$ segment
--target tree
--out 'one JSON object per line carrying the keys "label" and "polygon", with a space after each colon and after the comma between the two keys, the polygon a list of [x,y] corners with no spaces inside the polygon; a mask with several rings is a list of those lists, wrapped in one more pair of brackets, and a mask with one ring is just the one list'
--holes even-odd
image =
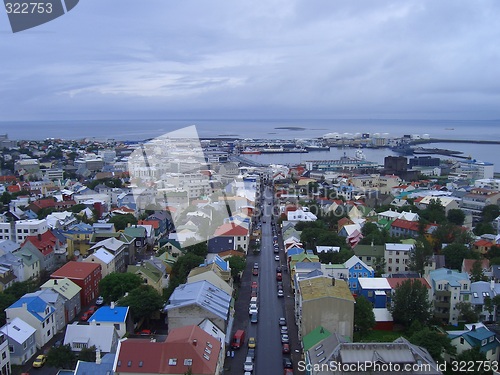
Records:
{"label": "tree", "polygon": [[60,368],[73,368],[75,364],[76,360],[76,356],[71,349],[70,345],[62,345],[58,347],[51,347],[47,355],[47,365],[53,367]]}
{"label": "tree", "polygon": [[494,229],[492,224],[488,222],[479,222],[475,227],[473,231],[478,236],[485,234],[495,234],[495,229]]}
{"label": "tree", "polygon": [[425,209],[419,212],[419,216],[427,221],[427,222],[441,224],[446,222],[446,217],[444,205],[443,207],[439,198],[437,199],[430,199],[429,203]]}
{"label": "tree", "polygon": [[473,251],[469,249],[464,245],[456,243],[454,243],[447,246],[443,249],[442,254],[445,255],[445,263],[448,268],[457,270],[461,269],[463,259],[474,259],[478,258],[478,254]]}
{"label": "tree", "polygon": [[500,216],[500,208],[498,205],[492,204],[490,205],[486,205],[483,209],[481,214],[483,223],[484,222],[490,222],[494,220],[499,216]]}
{"label": "tree", "polygon": [[121,306],[129,306],[134,321],[137,322],[143,319],[149,319],[153,313],[160,310],[163,306],[163,300],[161,295],[150,285],[141,285],[141,286],[133,290],[125,297],[121,298],[117,303]]}
{"label": "tree", "polygon": [[446,352],[451,355],[455,355],[456,349],[451,343],[451,339],[445,334],[432,330],[428,327],[425,327],[413,333],[409,339],[410,342],[414,344],[425,348],[433,358],[437,362],[443,361],[442,354]]}
{"label": "tree", "polygon": [[462,301],[456,304],[456,308],[459,312],[459,320],[464,321],[466,322],[464,323],[470,323],[477,322],[479,319],[479,315],[475,310],[471,303]]}
{"label": "tree", "polygon": [[465,213],[460,209],[450,209],[448,212],[447,216],[447,220],[451,223],[460,226],[464,224],[465,218]]}
{"label": "tree", "polygon": [[484,281],[488,281],[488,279],[484,274],[484,273],[481,260],[477,259],[473,262],[473,264],[471,270],[471,276],[470,278],[471,282]]}
{"label": "tree", "polygon": [[113,272],[105,277],[100,281],[99,286],[100,292],[105,301],[116,301],[122,297],[123,297],[126,292],[129,292],[143,284],[143,281],[139,275],[131,273],[119,273]]}
{"label": "tree", "polygon": [[431,305],[428,299],[428,292],[427,287],[422,284],[419,280],[413,279],[409,279],[402,282],[395,290],[392,301],[392,305],[390,309],[394,318],[394,321],[408,327],[415,321],[417,321],[424,324],[430,320],[431,316]]}
{"label": "tree", "polygon": [[[492,370],[484,365],[489,363],[486,357],[485,353],[481,352],[479,347],[473,347],[473,348],[466,350],[459,354],[455,356],[455,361],[453,362],[459,364],[463,363],[469,366],[474,366],[471,368],[467,367],[467,372],[472,373],[476,375],[489,375],[493,374]],[[458,371],[451,370],[455,372],[460,372]]]}
{"label": "tree", "polygon": [[424,273],[424,269],[433,253],[433,250],[431,245],[424,236],[419,236],[415,242],[414,249],[410,252],[409,259],[409,269],[417,272],[421,275],[425,274]]}
{"label": "tree", "polygon": [[120,230],[124,230],[128,225],[129,224],[134,225],[138,222],[134,215],[130,214],[126,214],[122,215],[119,214],[112,217],[108,222],[113,223],[115,226],[116,231]]}
{"label": "tree", "polygon": [[354,326],[356,330],[363,334],[367,332],[373,328],[376,323],[372,304],[363,296],[359,296],[356,300],[354,308]]}
{"label": "tree", "polygon": [[88,348],[82,348],[79,354],[78,355],[78,359],[82,361],[89,362],[95,362],[96,360],[96,352],[97,348],[94,346],[92,346]]}
{"label": "tree", "polygon": [[186,247],[186,252],[189,252],[201,257],[205,258],[207,256],[208,252],[208,247],[206,242],[202,242]]}
{"label": "tree", "polygon": [[495,306],[493,301],[491,297],[487,296],[485,296],[484,299],[484,307],[487,312],[488,310],[489,315],[488,320],[492,320],[492,315],[495,309]]}
{"label": "tree", "polygon": [[241,272],[245,269],[246,265],[246,261],[244,257],[236,256],[234,255],[228,258],[227,259],[227,260],[231,269],[231,275],[234,279],[238,279]]}

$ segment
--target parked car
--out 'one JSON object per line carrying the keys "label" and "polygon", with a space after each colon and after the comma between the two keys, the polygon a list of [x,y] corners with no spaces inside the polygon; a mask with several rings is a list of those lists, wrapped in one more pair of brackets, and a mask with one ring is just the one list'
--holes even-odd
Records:
{"label": "parked car", "polygon": [[255,337],[250,337],[248,341],[248,348],[255,348],[256,346],[256,341]]}
{"label": "parked car", "polygon": [[284,317],[280,317],[279,320],[279,325],[282,326],[286,326],[287,322],[286,324],[286,318]]}
{"label": "parked car", "polygon": [[85,311],[87,312],[84,312],[80,318],[81,321],[86,321],[94,314],[89,311]]}
{"label": "parked car", "polygon": [[288,334],[282,334],[281,337],[281,342],[284,343],[289,343],[289,338]]}
{"label": "parked car", "polygon": [[282,353],[285,354],[289,354],[290,352],[290,345],[287,343],[283,343],[282,346]]}
{"label": "parked car", "polygon": [[279,271],[276,275],[276,280],[281,281],[282,279],[282,275]]}
{"label": "parked car", "polygon": [[250,316],[255,313],[258,313],[258,307],[254,306],[250,306],[252,307],[249,307],[249,314]]}
{"label": "parked car", "polygon": [[293,368],[293,364],[290,358],[286,357],[283,357],[283,367],[286,368],[292,369]]}
{"label": "parked car", "polygon": [[249,357],[247,357],[244,363],[244,371],[252,372],[253,370],[253,360]]}
{"label": "parked car", "polygon": [[255,360],[256,349],[254,348],[249,348],[247,354],[246,358],[247,357],[249,357],[253,360]]}
{"label": "parked car", "polygon": [[38,355],[34,361],[32,366],[35,368],[39,368],[43,366],[45,363],[47,358],[45,355],[41,354],[42,355]]}
{"label": "parked car", "polygon": [[253,268],[257,268],[258,270],[259,266],[258,262],[255,262]]}
{"label": "parked car", "polygon": [[101,296],[99,296],[96,300],[96,305],[98,305],[98,306],[103,304],[104,302],[104,298]]}
{"label": "parked car", "polygon": [[280,259],[279,255],[276,255],[275,257],[275,261],[280,261]]}
{"label": "parked car", "polygon": [[281,270],[281,266],[277,266],[276,269],[277,274],[278,272],[281,273],[282,269]]}
{"label": "parked car", "polygon": [[91,313],[92,314],[96,312],[98,308],[97,306],[93,306],[89,307],[87,311]]}
{"label": "parked car", "polygon": [[284,375],[294,375],[293,370],[294,369],[286,368],[284,370]]}
{"label": "parked car", "polygon": [[258,268],[253,268],[253,271],[252,272],[253,276],[258,276],[258,271],[259,273]]}
{"label": "parked car", "polygon": [[285,326],[281,326],[280,330],[280,334],[288,334],[288,328],[285,324]]}
{"label": "parked car", "polygon": [[255,281],[253,281],[251,285],[251,288],[254,289],[258,288],[258,283]]}
{"label": "parked car", "polygon": [[279,289],[277,293],[277,296],[280,297],[284,297],[284,293],[282,289]]}
{"label": "parked car", "polygon": [[250,321],[252,323],[257,323],[258,321],[258,313],[252,313]]}

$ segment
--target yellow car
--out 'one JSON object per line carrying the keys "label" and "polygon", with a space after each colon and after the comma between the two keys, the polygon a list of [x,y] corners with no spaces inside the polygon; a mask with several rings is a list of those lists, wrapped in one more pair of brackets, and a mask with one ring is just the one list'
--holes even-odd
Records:
{"label": "yellow car", "polygon": [[256,346],[256,339],[254,337],[250,337],[248,341],[248,348],[255,348]]}
{"label": "yellow car", "polygon": [[46,360],[46,356],[44,355],[38,355],[33,363],[33,367],[35,368],[39,368],[43,366],[45,364]]}

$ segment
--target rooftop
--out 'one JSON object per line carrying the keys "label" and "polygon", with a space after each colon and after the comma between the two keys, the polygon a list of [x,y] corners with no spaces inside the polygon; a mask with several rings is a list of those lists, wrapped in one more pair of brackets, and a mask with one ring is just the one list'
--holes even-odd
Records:
{"label": "rooftop", "polygon": [[[354,302],[354,298],[352,295],[346,282],[342,280],[337,280],[325,277],[317,277],[299,281],[299,285],[302,297],[304,301],[312,300],[321,298],[330,297],[347,300]],[[335,285],[331,284],[334,282]]]}

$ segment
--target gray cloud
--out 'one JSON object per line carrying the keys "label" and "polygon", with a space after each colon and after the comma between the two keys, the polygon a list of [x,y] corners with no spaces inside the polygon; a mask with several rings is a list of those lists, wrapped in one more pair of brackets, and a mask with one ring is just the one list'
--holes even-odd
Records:
{"label": "gray cloud", "polygon": [[17,34],[10,34],[6,16],[0,16],[2,58],[0,64],[1,95],[0,112],[6,120],[13,119],[160,118],[201,116],[222,118],[243,116],[284,118],[291,116],[333,118],[341,117],[478,118],[499,118],[500,49],[498,45],[500,27],[497,17],[500,6],[494,0],[469,3],[451,1],[312,1],[298,0],[238,1],[150,0],[142,2],[127,0],[85,0],[65,16],[45,25]]}

